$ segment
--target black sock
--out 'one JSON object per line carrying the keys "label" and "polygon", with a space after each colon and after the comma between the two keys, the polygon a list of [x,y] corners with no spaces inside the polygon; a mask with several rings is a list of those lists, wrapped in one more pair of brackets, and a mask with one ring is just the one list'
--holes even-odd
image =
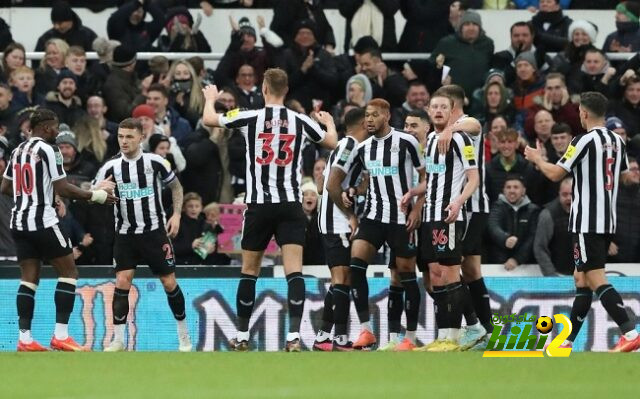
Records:
{"label": "black sock", "polygon": [[129,290],[115,288],[112,303],[112,311],[113,323],[114,325],[126,323],[127,317],[129,310],[129,301],[128,303]]}
{"label": "black sock", "polygon": [[635,325],[630,321],[621,297],[615,288],[611,284],[606,284],[596,288],[596,294],[609,315],[616,323],[619,327],[622,333],[624,334],[634,329]]}
{"label": "black sock", "polygon": [[487,332],[491,332],[493,330],[493,326],[491,323],[491,318],[490,297],[483,278],[468,283],[469,290],[476,315],[482,325],[483,325]]}
{"label": "black sock", "polygon": [[166,292],[169,305],[173,314],[175,319],[179,321],[186,319],[185,305],[185,301],[183,293],[181,290],[179,285],[176,285],[175,289],[171,292]]}
{"label": "black sock", "polygon": [[409,331],[416,331],[418,322],[419,312],[421,299],[420,290],[417,282],[416,273],[414,272],[400,272],[400,278],[405,290],[405,309],[407,324],[406,329]]}
{"label": "black sock", "polygon": [[388,303],[388,323],[389,333],[401,333],[401,319],[403,308],[404,287],[400,287],[391,285],[389,288]]}
{"label": "black sock", "polygon": [[334,320],[334,312],[333,308],[334,304],[334,287],[330,286],[325,296],[323,313],[322,318],[322,325],[321,330],[325,332],[330,333],[333,326]]}
{"label": "black sock", "polygon": [[446,297],[449,320],[449,328],[457,329],[461,328],[462,315],[464,307],[464,300],[463,287],[460,281],[446,285]]}
{"label": "black sock", "polygon": [[474,308],[470,292],[466,284],[463,283],[463,286],[461,290],[463,303],[463,313],[467,326],[474,325],[479,322]]}
{"label": "black sock", "polygon": [[570,315],[570,320],[572,324],[572,330],[566,340],[573,342],[578,334],[591,307],[592,301],[592,292],[590,288],[586,287],[579,287],[577,289]]}
{"label": "black sock", "polygon": [[249,330],[249,323],[253,309],[255,300],[255,289],[257,278],[258,277],[242,273],[238,284],[236,305],[238,318],[238,331],[245,332]]}
{"label": "black sock", "polygon": [[33,318],[34,309],[35,305],[35,291],[32,289],[20,283],[17,293],[16,300],[17,309],[19,320],[19,329],[24,330],[31,330],[31,322]]}
{"label": "black sock", "polygon": [[54,300],[56,308],[56,323],[64,324],[68,324],[69,319],[74,307],[76,285],[70,283],[58,281],[54,296]]}
{"label": "black sock", "polygon": [[[432,295],[434,299],[434,309],[436,325],[436,330],[441,329],[449,328],[449,322],[447,306],[446,299],[446,288],[443,286],[434,286],[433,288]],[[443,339],[445,337],[438,337],[439,339]]]}
{"label": "black sock", "polygon": [[368,284],[366,276],[366,271],[368,264],[364,260],[357,258],[352,258],[350,262],[351,280],[351,290],[355,306],[361,323],[366,322],[370,320],[369,309],[369,293]]}
{"label": "black sock", "polygon": [[289,322],[289,332],[299,332],[304,307],[305,295],[305,282],[301,272],[296,272],[286,275],[288,286]]}
{"label": "black sock", "polygon": [[349,291],[350,289],[348,285],[340,284],[336,284],[334,287],[334,319],[335,327],[334,336],[345,335],[347,334],[347,328],[350,306],[350,296]]}

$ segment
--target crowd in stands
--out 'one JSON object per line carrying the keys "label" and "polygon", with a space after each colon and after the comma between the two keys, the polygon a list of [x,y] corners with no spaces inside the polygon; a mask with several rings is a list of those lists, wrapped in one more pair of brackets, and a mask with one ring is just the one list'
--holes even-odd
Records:
{"label": "crowd in stands", "polygon": [[[14,6],[51,6],[51,28],[41,34],[34,49],[25,49],[6,22],[0,19],[0,172],[13,148],[30,137],[29,116],[38,106],[54,109],[62,123],[57,143],[64,158],[64,169],[74,184],[89,185],[100,165],[118,152],[117,127],[121,119],[139,117],[144,127],[144,149],[162,155],[179,176],[186,192],[183,210],[171,210],[170,195],[164,197],[168,212],[184,212],[175,251],[179,263],[229,264],[230,259],[206,238],[221,232],[219,204],[241,202],[245,183],[245,140],[237,130],[205,127],[200,121],[203,105],[202,87],[214,83],[225,92],[215,106],[220,113],[236,108],[256,109],[265,106],[260,87],[264,71],[272,66],[284,69],[289,77],[288,107],[300,112],[331,111],[341,132],[344,113],[380,96],[393,106],[392,125],[401,130],[408,111],[427,108],[430,94],[443,84],[454,83],[464,88],[468,101],[466,112],[482,121],[486,134],[486,184],[492,205],[485,245],[485,263],[502,263],[508,271],[527,263],[539,263],[544,275],[569,274],[573,269],[566,229],[568,182],[552,183],[522,157],[524,146],[540,142],[549,161],[558,161],[575,136],[583,133],[576,101],[581,91],[599,91],[611,99],[606,126],[627,140],[632,173],[639,173],[636,157],[640,155],[640,54],[626,60],[608,60],[607,53],[640,51],[640,1],[589,0],[479,0],[457,1],[427,0],[185,0],[55,1],[11,0]],[[104,207],[71,202],[60,212],[63,223],[72,233],[77,261],[81,264],[111,264],[113,228],[103,221],[114,216]],[[230,18],[230,27],[219,27],[220,34],[231,34],[230,44],[214,71],[198,56],[170,62],[162,52],[210,52],[212,37],[206,37],[199,28],[216,7],[274,8],[272,21]],[[618,198],[618,219],[623,220],[609,252],[611,262],[640,262],[640,190],[632,186],[622,188]],[[473,9],[506,9],[511,8],[530,9],[532,18],[505,27],[504,35],[510,35],[510,47],[496,50],[493,40],[484,33],[482,17]],[[308,264],[324,262],[315,224],[318,195],[315,184],[304,184],[304,208],[310,222],[304,261]],[[108,37],[97,37],[72,8],[77,6],[118,7],[105,22]],[[615,9],[616,31],[599,32],[598,21],[573,20],[562,12],[566,9]],[[304,149],[304,173],[310,183],[321,177],[327,154],[311,144]],[[13,249],[7,229],[11,198],[0,196],[0,256],[11,256]],[[323,10],[336,7],[345,19],[345,42],[338,44]],[[431,59],[402,62],[385,61],[384,52],[428,52]],[[394,15],[398,10],[407,21],[402,34],[397,38]],[[26,61],[25,50],[45,51],[42,61]],[[137,60],[137,52],[159,52],[149,61]],[[97,51],[100,60],[87,60],[87,51]],[[601,49],[594,45],[598,36],[607,36]]]}

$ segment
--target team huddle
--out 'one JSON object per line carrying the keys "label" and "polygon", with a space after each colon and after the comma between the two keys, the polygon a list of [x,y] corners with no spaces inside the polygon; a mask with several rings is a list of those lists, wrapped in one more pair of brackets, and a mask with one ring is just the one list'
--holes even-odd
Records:
{"label": "team huddle", "polygon": [[[280,247],[288,288],[288,328],[285,351],[302,351],[300,327],[305,301],[305,281],[301,272],[306,220],[301,204],[302,152],[306,139],[331,150],[322,181],[318,221],[332,282],[325,298],[321,327],[312,348],[321,351],[371,350],[377,343],[370,321],[367,268],[382,245],[390,247],[390,280],[388,310],[389,342],[378,350],[444,352],[485,348],[492,328],[489,295],[481,273],[482,240],[490,207],[485,188],[484,136],[479,121],[463,114],[464,91],[456,85],[444,86],[432,94],[427,111],[411,111],[405,119],[405,132],[390,127],[390,104],[382,99],[372,99],[364,109],[354,109],[345,114],[346,135],[340,141],[331,115],[321,111],[311,118],[283,106],[289,82],[283,70],[271,69],[264,74],[263,92],[266,108],[217,114],[214,105],[220,93],[214,85],[204,88],[205,105],[202,120],[205,125],[239,129],[246,139],[246,201],[242,237],[242,269],[237,291],[237,335],[228,343],[233,351],[250,350],[250,326],[262,256],[272,236]],[[176,319],[180,351],[190,351],[192,347],[185,321],[185,299],[176,280],[171,241],[179,229],[183,187],[159,156],[141,152],[142,128],[138,120],[127,119],[119,124],[118,137],[121,152],[100,169],[90,192],[67,183],[59,151],[53,144],[58,131],[55,113],[38,109],[31,118],[33,137],[13,151],[2,182],[1,192],[15,196],[11,225],[22,273],[17,299],[19,322],[18,351],[46,351],[31,335],[31,324],[42,259],[49,260],[59,274],[55,295],[56,325],[50,348],[69,351],[85,350],[68,335],[68,321],[73,308],[77,273],[67,237],[58,229],[54,195],[113,205],[116,222],[115,257],[116,283],[112,302],[113,340],[105,351],[125,351],[125,328],[129,308],[128,297],[137,264],[147,264],[164,285],[170,309]],[[574,239],[576,295],[570,317],[574,329],[562,347],[571,347],[590,308],[594,291],[622,333],[613,351],[628,352],[640,348],[640,339],[619,295],[603,274],[608,245],[617,225],[615,205],[619,183],[628,183],[626,147],[619,136],[603,127],[607,98],[589,91],[581,96],[580,119],[588,133],[575,138],[558,164],[547,163],[538,148],[526,147],[525,156],[548,178],[556,182],[573,173],[573,198],[569,227]],[[422,302],[416,270],[422,273],[424,288],[434,301],[437,340],[419,347],[415,336]],[[349,342],[347,324],[352,299],[362,326],[356,342]],[[174,214],[166,221],[160,198],[162,184],[171,188]],[[401,340],[401,313],[406,315],[406,332]]]}

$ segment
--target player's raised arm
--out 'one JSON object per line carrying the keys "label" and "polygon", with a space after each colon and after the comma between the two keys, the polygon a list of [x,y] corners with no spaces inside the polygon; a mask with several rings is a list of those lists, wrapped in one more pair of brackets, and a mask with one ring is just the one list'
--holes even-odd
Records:
{"label": "player's raised arm", "polygon": [[[536,148],[528,146],[525,149],[525,158],[531,162],[549,179],[554,182],[559,182],[566,176],[567,172],[564,168],[558,165],[545,161],[541,153],[542,141],[541,143],[538,139]],[[571,145],[567,151],[568,152],[572,147]]]}
{"label": "player's raised arm", "polygon": [[102,189],[91,190],[91,191],[81,189],[68,182],[66,176],[53,182],[55,192],[60,196],[71,199],[79,199],[86,200],[93,203],[104,204],[113,204],[117,202],[118,198]]}
{"label": "player's raised arm", "polygon": [[215,109],[215,103],[222,92],[219,92],[216,85],[208,85],[202,89],[203,95],[205,99],[205,104],[204,104],[202,120],[205,125],[211,127],[220,127],[219,120],[220,114],[217,113]]}

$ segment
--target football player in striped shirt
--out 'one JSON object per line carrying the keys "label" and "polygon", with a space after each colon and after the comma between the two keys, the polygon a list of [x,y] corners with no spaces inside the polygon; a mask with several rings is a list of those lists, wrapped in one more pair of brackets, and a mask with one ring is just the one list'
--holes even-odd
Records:
{"label": "football player in striped shirt", "polygon": [[555,182],[559,182],[569,173],[573,173],[572,203],[570,213],[569,230],[573,234],[576,293],[570,316],[572,332],[560,348],[572,348],[574,341],[591,307],[592,293],[595,292],[603,307],[620,328],[621,336],[611,352],[631,352],[640,348],[640,336],[635,328],[635,321],[630,319],[620,295],[608,281],[605,274],[605,265],[608,249],[616,229],[617,218],[616,205],[619,183],[628,184],[638,184],[637,178],[629,170],[625,144],[622,138],[605,127],[605,115],[608,108],[608,99],[599,92],[586,92],[581,94],[579,112],[581,123],[587,133],[575,137],[561,159],[555,164],[547,162],[540,151],[543,145],[539,140],[535,149],[527,145],[524,156],[536,166],[546,177]]}
{"label": "football player in striped shirt", "polygon": [[[347,340],[347,328],[350,305],[350,273],[349,269],[351,241],[358,227],[358,220],[352,208],[344,205],[341,194],[349,189],[354,161],[357,155],[357,145],[368,137],[364,124],[365,111],[361,108],[354,108],[345,115],[346,136],[338,142],[337,148],[330,154],[328,164],[324,171],[322,198],[318,220],[325,250],[327,263],[331,274],[331,286],[325,297],[322,328],[318,332],[313,348],[322,351],[348,351],[352,349],[352,343]],[[320,113],[317,119],[326,126],[334,123],[329,113]],[[332,341],[330,330],[335,324],[335,333]]]}
{"label": "football player in striped shirt", "polygon": [[117,199],[111,193],[113,189],[113,182],[100,182],[94,191],[83,190],[69,183],[63,167],[63,157],[55,143],[59,123],[57,115],[49,109],[39,108],[30,117],[32,137],[18,146],[12,153],[4,173],[0,189],[3,194],[12,195],[14,200],[10,224],[11,233],[14,240],[21,271],[21,279],[16,300],[18,315],[19,336],[17,351],[44,351],[48,350],[32,338],[31,327],[35,304],[35,294],[38,286],[42,260],[48,260],[59,275],[54,296],[56,311],[56,326],[50,345],[53,350],[70,351],[81,351],[85,350],[68,335],[68,322],[74,307],[78,274],[72,253],[71,241],[59,227],[59,222],[54,205],[55,194],[63,197],[99,203],[113,204]]}

